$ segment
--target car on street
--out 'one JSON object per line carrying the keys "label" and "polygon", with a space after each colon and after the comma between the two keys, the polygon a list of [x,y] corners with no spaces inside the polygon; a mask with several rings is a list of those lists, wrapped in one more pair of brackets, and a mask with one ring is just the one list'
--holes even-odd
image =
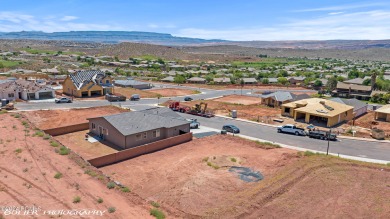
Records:
{"label": "car on street", "polygon": [[336,134],[331,133],[324,131],[316,130],[318,131],[309,131],[308,134],[309,138],[315,138],[323,140],[329,140],[336,141],[337,139],[337,138]]}
{"label": "car on street", "polygon": [[140,95],[138,94],[134,94],[130,97],[130,101],[135,101],[140,100]]}
{"label": "car on street", "polygon": [[197,120],[198,119],[188,119],[186,120],[190,122],[190,129],[195,129],[199,128],[200,124]]}
{"label": "car on street", "polygon": [[57,98],[55,99],[55,103],[70,103],[73,101],[69,98],[65,97],[60,97],[62,98]]}
{"label": "car on street", "polygon": [[291,124],[287,124],[282,126],[277,127],[277,132],[280,133],[285,133],[294,134],[298,136],[299,135],[305,136],[306,134],[304,130],[304,129],[296,127],[296,126]]}
{"label": "car on street", "polygon": [[233,125],[224,125],[222,128],[222,130],[224,130],[228,132],[235,133],[240,133],[240,129],[237,127]]}
{"label": "car on street", "polygon": [[122,95],[113,95],[107,94],[106,97],[107,100],[111,102],[118,101],[126,101],[126,97]]}
{"label": "car on street", "polygon": [[192,101],[193,99],[192,98],[187,96],[187,97],[184,98],[184,101]]}

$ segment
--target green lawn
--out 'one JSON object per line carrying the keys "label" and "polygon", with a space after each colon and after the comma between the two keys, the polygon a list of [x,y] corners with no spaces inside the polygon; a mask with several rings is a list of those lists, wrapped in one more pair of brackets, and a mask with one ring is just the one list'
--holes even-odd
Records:
{"label": "green lawn", "polygon": [[264,67],[276,65],[281,65],[286,64],[290,65],[295,64],[319,64],[324,63],[324,61],[318,60],[311,60],[296,58],[264,58],[260,61],[254,62],[250,62],[236,61],[231,64],[240,67]]}
{"label": "green lawn", "polygon": [[[44,50],[36,49],[26,48],[28,49],[23,49],[27,52],[33,54],[49,54],[53,55],[58,53],[58,51],[48,50]],[[62,54],[67,55],[73,54],[80,55],[84,55],[84,53],[82,52],[63,51],[62,50]]]}
{"label": "green lawn", "polygon": [[8,68],[11,67],[17,66],[17,65],[21,64],[21,62],[15,61],[0,60],[1,65]]}

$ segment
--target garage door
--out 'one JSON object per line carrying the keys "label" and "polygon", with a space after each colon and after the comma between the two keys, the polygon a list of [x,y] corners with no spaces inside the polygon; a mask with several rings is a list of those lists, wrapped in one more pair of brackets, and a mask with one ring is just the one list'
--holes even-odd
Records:
{"label": "garage door", "polygon": [[53,95],[51,91],[49,92],[40,92],[39,95],[39,99],[46,99],[53,98]]}

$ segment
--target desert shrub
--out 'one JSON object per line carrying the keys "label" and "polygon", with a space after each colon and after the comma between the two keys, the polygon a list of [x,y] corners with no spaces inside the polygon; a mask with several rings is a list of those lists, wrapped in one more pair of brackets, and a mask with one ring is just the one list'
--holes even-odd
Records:
{"label": "desert shrub", "polygon": [[99,197],[97,200],[98,203],[103,203],[103,199]]}
{"label": "desert shrub", "polygon": [[27,124],[28,126],[28,122],[26,121],[22,121],[22,125],[26,126]]}
{"label": "desert shrub", "polygon": [[163,212],[156,208],[154,208],[150,210],[150,215],[151,215],[158,219],[165,219],[165,214]]}
{"label": "desert shrub", "polygon": [[385,164],[390,167],[390,163]]}
{"label": "desert shrub", "polygon": [[35,134],[35,135],[39,137],[43,137],[44,136],[44,132],[40,131],[36,131]]}
{"label": "desert shrub", "polygon": [[128,187],[124,187],[120,190],[123,192],[127,193],[131,191]]}
{"label": "desert shrub", "polygon": [[95,177],[99,174],[95,172],[96,171],[90,170],[86,170],[84,173],[89,175],[93,177]]}
{"label": "desert shrub", "polygon": [[207,165],[214,168],[215,169],[219,169],[220,167],[218,165],[214,164],[211,162],[207,162]]}
{"label": "desert shrub", "polygon": [[153,207],[158,208],[160,207],[160,204],[157,202],[152,201],[151,204]]}
{"label": "desert shrub", "polygon": [[50,135],[47,135],[47,134],[43,136],[43,139],[47,140],[50,139]]}
{"label": "desert shrub", "polygon": [[309,151],[305,151],[304,154],[304,156],[312,156],[316,155],[316,153]]}
{"label": "desert shrub", "polygon": [[55,179],[59,179],[62,178],[63,175],[61,174],[63,173],[57,172],[54,176]]}
{"label": "desert shrub", "polygon": [[59,150],[59,154],[62,155],[68,155],[70,152],[71,151],[67,148],[63,146],[61,146]]}
{"label": "desert shrub", "polygon": [[280,145],[269,142],[265,142],[255,141],[258,146],[259,147],[264,149],[268,149],[281,148],[281,146]]}
{"label": "desert shrub", "polygon": [[206,157],[202,159],[203,162],[207,162],[209,158],[207,157]]}
{"label": "desert shrub", "polygon": [[8,112],[7,110],[0,110],[0,114],[4,114]]}
{"label": "desert shrub", "polygon": [[22,152],[22,150],[23,149],[19,148],[14,151],[14,152],[18,154]]}
{"label": "desert shrub", "polygon": [[14,114],[14,118],[20,118],[20,114]]}
{"label": "desert shrub", "polygon": [[236,158],[231,158],[230,160],[233,162],[237,162]]}
{"label": "desert shrub", "polygon": [[73,199],[73,203],[80,203],[81,201],[81,197],[77,196],[76,195]]}
{"label": "desert shrub", "polygon": [[115,183],[113,182],[108,182],[107,184],[107,188],[111,189],[115,188]]}
{"label": "desert shrub", "polygon": [[57,147],[60,145],[55,141],[50,141],[50,145],[53,147]]}
{"label": "desert shrub", "polygon": [[114,207],[109,207],[108,210],[109,213],[114,213],[116,210],[116,208]]}

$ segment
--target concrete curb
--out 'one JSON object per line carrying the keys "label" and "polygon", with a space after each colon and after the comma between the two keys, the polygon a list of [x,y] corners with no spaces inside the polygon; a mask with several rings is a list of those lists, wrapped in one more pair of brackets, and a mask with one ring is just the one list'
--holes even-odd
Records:
{"label": "concrete curb", "polygon": [[390,143],[390,140],[379,140],[375,139],[361,138],[355,137],[343,136],[339,135],[338,138],[348,139],[350,140],[365,141],[371,142],[386,143]]}
{"label": "concrete curb", "polygon": [[227,116],[217,115],[214,116],[227,119],[240,121],[249,123],[254,124],[267,126],[271,127],[275,127],[275,128],[279,126],[275,125],[274,125],[263,123],[258,122],[242,119],[236,118],[232,118]]}

